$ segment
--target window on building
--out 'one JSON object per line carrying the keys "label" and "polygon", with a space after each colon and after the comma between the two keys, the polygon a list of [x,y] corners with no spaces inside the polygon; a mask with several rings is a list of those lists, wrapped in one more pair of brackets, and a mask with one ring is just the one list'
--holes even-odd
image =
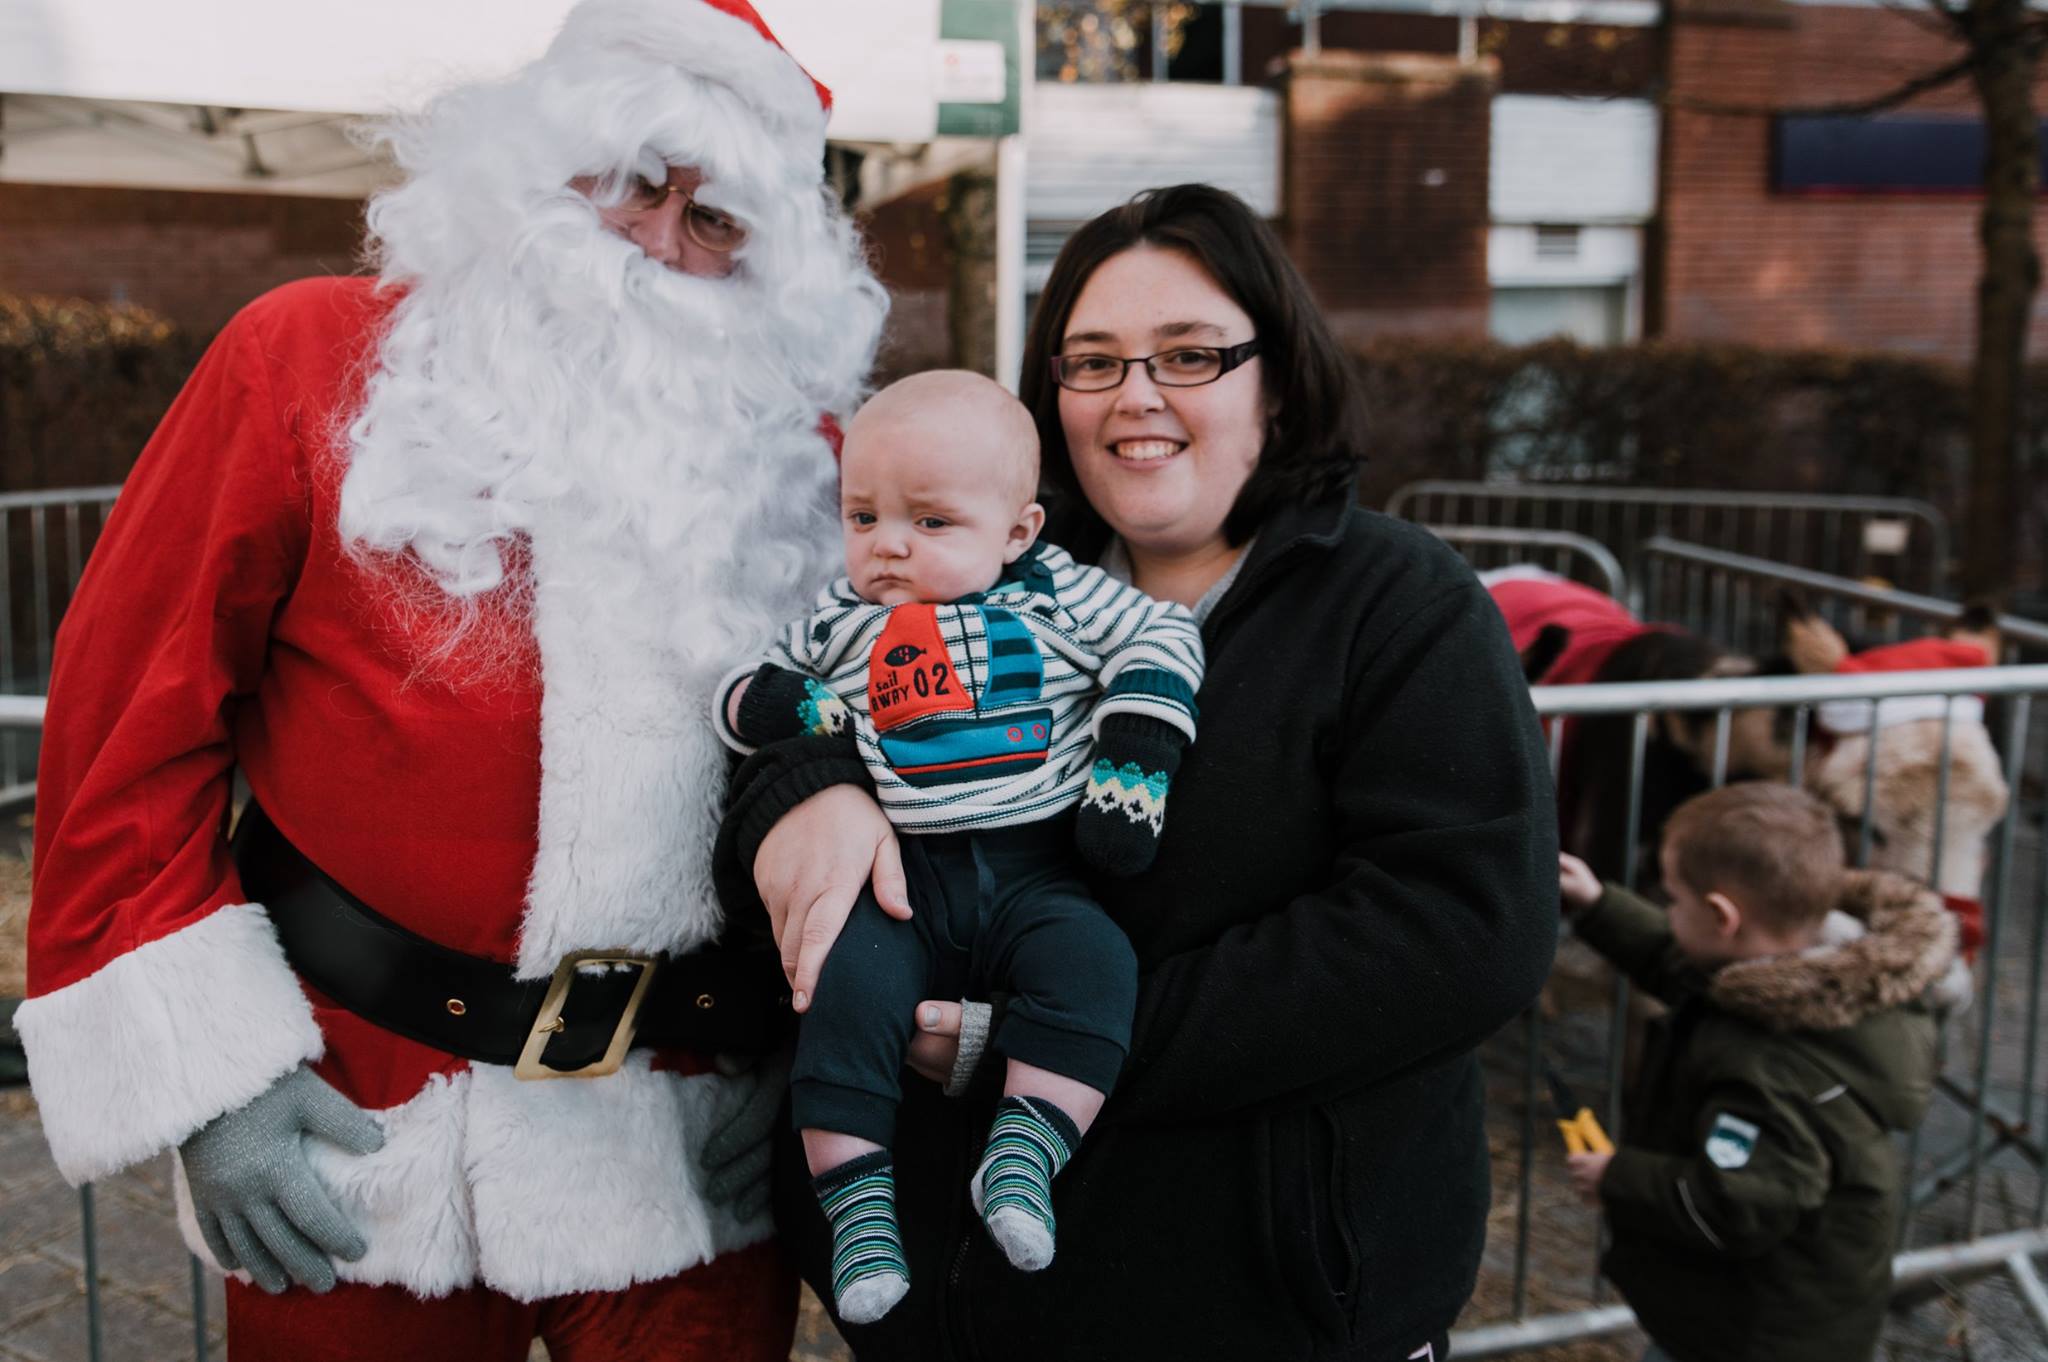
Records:
{"label": "window on building", "polygon": [[1535,255],[1538,260],[1565,261],[1577,259],[1580,253],[1580,227],[1575,224],[1535,224]]}
{"label": "window on building", "polygon": [[1627,294],[1625,286],[1566,285],[1562,286],[1496,286],[1491,295],[1490,332],[1494,338],[1509,344],[1527,344],[1561,335],[1587,345],[1613,345],[1626,339]]}
{"label": "window on building", "polygon": [[1226,10],[1236,7],[1190,0],[1048,0],[1037,5],[1037,77],[1041,80],[1068,83],[1134,82],[1158,79],[1205,83],[1225,82],[1233,43],[1241,47],[1241,39]]}

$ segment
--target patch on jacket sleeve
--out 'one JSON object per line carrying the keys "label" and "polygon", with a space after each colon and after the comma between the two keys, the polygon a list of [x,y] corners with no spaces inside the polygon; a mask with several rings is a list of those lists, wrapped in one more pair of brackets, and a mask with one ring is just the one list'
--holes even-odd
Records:
{"label": "patch on jacket sleeve", "polygon": [[1753,1154],[1761,1130],[1757,1125],[1725,1112],[1716,1115],[1705,1142],[1705,1154],[1715,1166],[1724,1170],[1735,1170],[1746,1166]]}

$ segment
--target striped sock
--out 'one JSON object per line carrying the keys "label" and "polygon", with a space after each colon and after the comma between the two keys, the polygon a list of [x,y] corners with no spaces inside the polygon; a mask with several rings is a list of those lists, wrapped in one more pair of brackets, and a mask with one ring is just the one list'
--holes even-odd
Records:
{"label": "striped sock", "polygon": [[887,1150],[878,1150],[848,1161],[812,1180],[833,1235],[833,1289],[840,1316],[846,1322],[863,1324],[877,1320],[903,1298],[908,1288],[908,1273],[896,1218],[892,1158]]}
{"label": "striped sock", "polygon": [[989,1231],[1014,1266],[1024,1271],[1038,1271],[1049,1264],[1054,1254],[1055,1222],[1051,1201],[1051,1181],[1069,1160],[1081,1134],[1069,1116],[1046,1099],[1012,1095],[1001,1099],[981,1163],[970,1186],[973,1202]]}

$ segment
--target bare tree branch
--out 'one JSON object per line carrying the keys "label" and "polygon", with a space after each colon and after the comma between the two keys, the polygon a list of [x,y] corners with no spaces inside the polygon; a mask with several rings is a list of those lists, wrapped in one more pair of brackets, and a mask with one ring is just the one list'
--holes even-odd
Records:
{"label": "bare tree branch", "polygon": [[1973,37],[1970,13],[1966,3],[1952,5],[1946,0],[1924,0],[1926,7],[1947,32],[1967,42]]}
{"label": "bare tree branch", "polygon": [[1976,51],[1965,51],[1953,60],[1876,95],[1860,99],[1808,105],[1764,105],[1720,102],[1667,93],[1662,99],[1666,107],[1690,112],[1733,117],[1820,116],[1864,116],[1894,108],[1918,96],[1946,86],[1968,75],[1981,59]]}
{"label": "bare tree branch", "polygon": [[1954,17],[1957,12],[1943,0],[1880,0],[1879,6],[1883,11],[1932,35],[1952,39],[1958,36]]}

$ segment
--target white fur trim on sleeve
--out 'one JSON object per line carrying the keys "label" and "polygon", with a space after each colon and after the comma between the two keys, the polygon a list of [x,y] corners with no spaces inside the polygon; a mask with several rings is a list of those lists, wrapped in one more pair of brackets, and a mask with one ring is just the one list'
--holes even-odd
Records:
{"label": "white fur trim on sleeve", "polygon": [[16,1015],[46,1138],[62,1175],[73,1185],[106,1175],[178,1144],[214,1117],[245,1104],[297,1065],[323,1052],[322,1033],[261,905],[225,905],[192,925],[123,954],[84,980],[23,1002]]}

